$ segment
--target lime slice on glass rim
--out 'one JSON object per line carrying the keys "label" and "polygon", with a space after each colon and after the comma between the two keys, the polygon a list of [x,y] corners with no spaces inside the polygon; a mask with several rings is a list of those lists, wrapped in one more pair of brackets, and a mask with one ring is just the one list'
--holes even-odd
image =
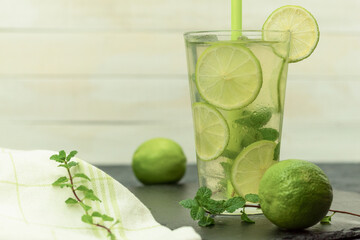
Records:
{"label": "lime slice on glass rim", "polygon": [[229,139],[229,129],[227,124],[224,118],[218,110],[208,104],[204,103],[193,103],[193,113],[195,133],[195,137],[196,151],[197,155],[200,159],[205,161],[212,160],[218,157],[222,154],[228,143]]}
{"label": "lime slice on glass rim", "polygon": [[[289,62],[298,62],[310,56],[316,47],[320,36],[318,25],[312,14],[302,7],[291,5],[287,5],[277,9],[268,17],[263,26],[263,37],[265,41],[277,40],[280,33],[275,31],[289,31],[291,34],[289,57],[288,55]],[[275,44],[273,47],[275,52],[281,57],[286,58],[287,56],[285,47],[280,46],[277,48]]]}
{"label": "lime slice on glass rim", "polygon": [[205,50],[198,60],[196,67],[196,82],[197,88],[202,98],[212,105],[222,109],[229,110],[242,108],[253,102],[259,93],[262,85],[262,72],[260,64],[255,55],[246,47],[231,43],[218,43]]}
{"label": "lime slice on glass rim", "polygon": [[261,179],[267,169],[278,161],[274,161],[274,152],[276,147],[276,143],[271,141],[266,140],[262,140],[257,142],[253,143],[248,146],[238,155],[233,164],[231,172],[231,178],[232,184],[235,190],[238,195],[243,196],[250,193],[257,194],[260,182]]}

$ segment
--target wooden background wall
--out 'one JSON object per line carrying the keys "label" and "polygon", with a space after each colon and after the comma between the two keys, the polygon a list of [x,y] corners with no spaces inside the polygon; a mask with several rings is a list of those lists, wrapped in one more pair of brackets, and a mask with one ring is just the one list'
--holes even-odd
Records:
{"label": "wooden background wall", "polygon": [[[96,164],[126,164],[131,162],[132,153],[142,141],[159,136],[172,138],[182,145],[190,163],[194,161],[194,141],[186,71],[185,55],[182,32],[192,30],[229,29],[230,0],[15,0],[0,0],[0,147],[21,149],[77,149],[83,159]],[[281,158],[300,158],[315,161],[360,161],[360,0],[354,0],[271,0],[244,0],[244,24],[246,29],[259,29],[271,11],[285,4],[294,4],[304,6],[314,14],[320,26],[321,37],[318,47],[310,59],[289,66],[289,72]]]}

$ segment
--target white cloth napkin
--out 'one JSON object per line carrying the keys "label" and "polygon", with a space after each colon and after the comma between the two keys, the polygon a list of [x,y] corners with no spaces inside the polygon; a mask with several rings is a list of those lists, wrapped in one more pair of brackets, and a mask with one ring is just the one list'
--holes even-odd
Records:
{"label": "white cloth napkin", "polygon": [[[55,187],[51,185],[58,178],[66,175],[66,169],[61,167],[54,161],[49,160],[50,156],[57,153],[50,151],[20,151],[1,149],[0,154],[0,240],[14,240],[18,239],[25,240],[60,240],[64,239],[68,240],[75,239],[79,240],[108,239],[106,231],[82,222],[81,217],[85,211],[78,205],[68,205],[63,202],[69,197],[73,197],[71,189]],[[77,178],[76,182],[83,184],[94,190],[94,194],[100,198],[102,202],[92,202],[91,205],[93,209],[119,220],[121,222],[112,229],[118,240],[198,240],[202,238],[190,227],[182,227],[173,231],[161,225],[155,221],[151,213],[128,189],[99,169],[75,157],[79,165],[70,170],[75,173],[81,171],[91,178],[91,182]]]}

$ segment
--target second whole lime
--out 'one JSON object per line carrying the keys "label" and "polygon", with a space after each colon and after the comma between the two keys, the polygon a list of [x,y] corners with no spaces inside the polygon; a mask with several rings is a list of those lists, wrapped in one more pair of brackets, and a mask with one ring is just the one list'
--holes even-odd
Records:
{"label": "second whole lime", "polygon": [[145,184],[157,184],[176,183],[182,178],[185,173],[186,167],[186,157],[180,145],[170,139],[162,138],[154,138],[143,143],[138,147],[133,156],[132,163],[132,168],[138,180]]}
{"label": "second whole lime", "polygon": [[266,171],[260,182],[259,189],[259,195],[261,208],[265,216],[274,224],[281,228],[292,230],[303,229],[314,225],[320,221],[327,213],[332,202],[333,197],[332,188],[326,175],[318,166],[309,162],[301,160],[285,160],[275,164]]}

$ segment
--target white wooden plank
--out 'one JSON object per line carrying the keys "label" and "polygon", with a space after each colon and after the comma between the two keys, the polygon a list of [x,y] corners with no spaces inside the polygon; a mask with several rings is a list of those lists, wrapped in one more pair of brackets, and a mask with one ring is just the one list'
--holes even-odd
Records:
{"label": "white wooden plank", "polygon": [[360,141],[359,137],[360,129],[359,121],[331,123],[332,122],[310,123],[292,122],[285,120],[284,125],[280,160],[291,159],[301,159],[318,162],[360,162]]}
{"label": "white wooden plank", "polygon": [[[54,78],[50,79],[34,78],[4,79],[0,80],[0,104],[1,120],[6,121],[28,122],[69,121],[86,122],[107,121],[111,124],[118,122],[156,122],[191,121],[191,109],[187,77],[148,77],[90,78]],[[355,106],[360,106],[360,82],[357,77],[345,77],[294,76],[289,74],[285,107],[286,118],[301,122],[325,122],[360,121],[360,110]]]}
{"label": "white wooden plank", "polygon": [[[80,152],[79,156],[84,159],[94,164],[130,164],[133,152],[143,141],[155,137],[168,137],[178,142],[183,148],[189,163],[195,163],[195,156],[193,130],[191,123],[171,122],[165,123],[149,125],[58,125],[0,125],[0,147],[19,149],[48,149],[57,150],[64,149],[68,151],[76,149]],[[281,155],[281,159],[297,158],[317,162],[360,162],[360,147],[359,149],[360,140],[358,136],[360,131],[360,126],[359,121],[355,122],[332,123],[326,122],[318,124],[293,122],[289,121],[285,121],[283,132]]]}
{"label": "white wooden plank", "polygon": [[5,148],[24,149],[46,149],[59,150],[63,149],[70,151],[75,149],[79,151],[79,157],[92,163],[97,164],[130,164],[132,156],[137,147],[143,142],[154,137],[168,137],[178,142],[183,148],[187,157],[189,162],[194,162],[195,152],[192,126],[192,122],[183,123],[179,122],[173,123],[163,123],[148,125],[85,125],[87,124],[75,125],[0,125],[1,132],[0,141],[0,146]]}
{"label": "white wooden plank", "polygon": [[145,78],[134,78],[128,77],[120,78],[105,78],[61,78],[46,79],[36,78],[4,79],[0,81],[0,111],[2,115],[1,119],[11,121],[48,121],[52,120],[57,121],[113,121],[128,122],[132,121],[141,122],[166,121],[183,121],[191,118],[190,98],[187,77],[163,77]]}
{"label": "white wooden plank", "polygon": [[[93,32],[84,32],[80,33],[66,32],[53,33],[43,32],[2,32],[0,36],[0,77],[7,75],[77,75],[81,74],[90,75],[112,75],[116,74],[129,75],[186,75],[186,68],[185,49],[182,35],[178,33],[149,33]],[[360,64],[360,35],[350,34],[329,34],[323,33],[318,47],[310,58],[290,66],[289,70],[290,74],[302,75],[339,76],[337,77],[360,75],[358,68]]]}
{"label": "white wooden plank", "polygon": [[[60,1],[38,0],[0,0],[0,27],[23,28],[113,28],[132,31],[145,30],[169,31],[178,30],[228,29],[230,25],[230,0],[198,0],[194,1],[186,0],[113,0],[64,0]],[[357,24],[360,20],[358,12],[360,5],[359,0],[348,0],[344,1],[334,0],[294,0],[285,4],[283,0],[276,0],[270,1],[266,0],[250,1],[243,1],[244,7],[244,22],[245,28],[255,28],[260,29],[268,15],[277,8],[286,4],[301,5],[313,12],[319,22],[321,29],[325,31],[360,31],[360,26]]]}
{"label": "white wooden plank", "polygon": [[37,33],[9,32],[11,33],[0,33],[0,74],[18,74],[22,75],[29,74],[73,74],[98,75],[127,74],[184,74],[186,71],[185,50],[182,35],[175,34],[133,33],[121,33],[117,32],[105,33],[92,32],[80,33],[49,33],[45,32]]}

